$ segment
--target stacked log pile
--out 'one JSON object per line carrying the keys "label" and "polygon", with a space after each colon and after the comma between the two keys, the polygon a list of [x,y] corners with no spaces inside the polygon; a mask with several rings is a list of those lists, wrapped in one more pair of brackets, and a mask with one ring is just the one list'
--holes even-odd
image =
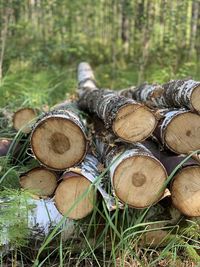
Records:
{"label": "stacked log pile", "polygon": [[[15,129],[22,129],[25,135],[29,134],[30,144],[33,156],[38,162],[39,166],[21,175],[20,184],[23,189],[30,190],[34,196],[41,198],[51,198],[60,214],[75,220],[84,218],[93,210],[99,194],[104,200],[109,210],[113,210],[117,207],[121,208],[127,205],[132,208],[144,208],[152,206],[164,197],[167,187],[171,190],[172,204],[184,214],[188,216],[200,216],[200,167],[197,154],[200,149],[200,91],[200,83],[192,80],[184,80],[172,81],[164,85],[146,84],[117,91],[99,88],[95,80],[93,72],[88,63],[81,63],[78,68],[78,96],[76,101],[67,101],[57,105],[48,112],[44,113],[37,117],[38,112],[32,109],[22,109],[16,112],[13,117],[13,124]],[[12,140],[0,139],[0,156],[6,156],[12,144]],[[173,180],[168,178],[173,171],[174,173]],[[31,129],[29,123],[36,119]],[[193,152],[193,159],[187,157]]]}

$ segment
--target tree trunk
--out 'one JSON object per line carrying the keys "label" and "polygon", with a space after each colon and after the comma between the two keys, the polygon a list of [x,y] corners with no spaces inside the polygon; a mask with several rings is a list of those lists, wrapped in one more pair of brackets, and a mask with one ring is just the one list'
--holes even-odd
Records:
{"label": "tree trunk", "polygon": [[165,189],[164,184],[167,178],[167,174],[162,164],[154,157],[150,151],[141,144],[138,143],[133,145],[127,144],[126,145],[121,143],[115,144],[112,142],[112,138],[108,141],[108,136],[102,137],[95,135],[94,139],[96,144],[97,150],[101,160],[104,164],[106,168],[109,168],[109,174],[111,181],[111,185],[115,195],[121,202],[130,206],[134,208],[144,208],[152,205],[159,201],[162,197],[164,193]]}
{"label": "tree trunk", "polygon": [[149,148],[155,157],[160,160],[165,167],[169,176],[179,164],[182,163],[181,167],[176,172],[171,183],[170,190],[173,204],[179,211],[187,216],[200,216],[200,199],[199,195],[200,191],[199,179],[200,175],[200,166],[198,162],[191,158],[186,161],[186,156],[178,156],[166,151],[161,151],[158,146],[154,143],[149,141],[145,141],[145,146]]}
{"label": "tree trunk", "polygon": [[[3,65],[5,50],[6,46],[6,42],[8,33],[9,19],[11,14],[11,10],[8,6],[5,10],[5,14],[3,14],[1,15],[4,15],[3,22],[3,26],[1,32],[1,43],[0,60],[0,84],[1,84],[3,77]],[[3,13],[3,7],[2,9],[2,13]]]}
{"label": "tree trunk", "polygon": [[40,163],[45,166],[51,169],[60,170],[64,170],[77,164],[81,162],[84,158],[86,154],[87,150],[88,142],[87,137],[86,128],[77,108],[75,108],[67,103],[63,103],[63,104],[55,106],[53,110],[48,113],[44,114],[36,123],[32,132],[31,137],[31,143],[32,151],[35,156]]}
{"label": "tree trunk", "polygon": [[128,55],[129,51],[129,22],[128,15],[130,7],[130,5],[129,0],[123,0],[122,3],[122,11],[121,28],[121,37],[123,45],[125,55]]}
{"label": "tree trunk", "polygon": [[193,1],[192,4],[192,15],[191,22],[190,39],[190,56],[192,56],[194,52],[195,48],[197,32],[198,22],[198,18],[200,10],[198,9],[200,8],[199,1]]}
{"label": "tree trunk", "polygon": [[188,154],[196,150],[200,149],[200,127],[199,129],[200,121],[200,116],[187,110],[177,110],[169,111],[163,111],[164,120],[162,118],[154,132],[155,137],[161,142],[163,146],[167,147],[170,150],[178,154]]}
{"label": "tree trunk", "polygon": [[23,189],[25,189],[30,190],[32,194],[42,198],[44,198],[52,196],[57,186],[57,178],[58,178],[56,173],[47,169],[43,167],[36,167],[21,175],[20,178],[20,184]]}
{"label": "tree trunk", "polygon": [[99,163],[97,159],[93,155],[88,154],[83,162],[77,167],[71,168],[63,174],[61,178],[62,180],[55,192],[55,202],[56,206],[61,213],[72,219],[81,219],[87,216],[93,209],[95,204],[96,196],[97,191],[95,190],[95,186],[102,196],[107,206],[110,211],[114,209],[116,205],[113,197],[109,196],[103,188],[102,183],[99,177],[100,173],[98,169]]}
{"label": "tree trunk", "polygon": [[142,103],[152,108],[167,108],[165,107],[171,108],[178,107],[182,108],[185,107],[191,109],[189,110],[200,112],[200,82],[192,80],[174,80],[162,85],[155,84],[151,85],[147,84],[143,84],[136,88],[134,87],[128,88],[120,91],[120,95],[127,95],[127,91],[131,97],[137,101]]}
{"label": "tree trunk", "polygon": [[90,66],[86,63],[81,63],[78,68],[79,96],[79,105],[81,109],[86,110],[96,115],[104,122],[105,127],[113,132],[117,136],[123,140],[130,143],[145,140],[149,136],[155,128],[157,123],[156,119],[152,112],[146,107],[142,105],[131,99],[128,99],[122,96],[118,95],[118,93],[110,90],[102,89],[98,89],[94,80],[94,76]]}

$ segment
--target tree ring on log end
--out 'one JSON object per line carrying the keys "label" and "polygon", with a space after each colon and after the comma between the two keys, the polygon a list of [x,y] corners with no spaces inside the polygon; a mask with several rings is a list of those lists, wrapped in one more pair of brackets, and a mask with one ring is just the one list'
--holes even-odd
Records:
{"label": "tree ring on log end", "polygon": [[164,134],[164,139],[165,143],[168,148],[176,153],[182,154],[186,154],[196,150],[200,149],[200,116],[194,113],[190,112],[185,112],[177,115],[173,117],[166,127]]}
{"label": "tree ring on log end", "polygon": [[70,143],[68,137],[67,138],[64,134],[57,132],[53,134],[52,135],[50,138],[50,144],[55,153],[61,154],[66,153],[64,152],[70,149]]}
{"label": "tree ring on log end", "polygon": [[54,192],[56,188],[57,184],[57,175],[53,172],[42,167],[37,167],[20,176],[20,184],[22,188],[27,189],[32,191],[32,193],[38,196],[51,196]]}
{"label": "tree ring on log end", "polygon": [[191,96],[191,102],[192,106],[194,109],[195,110],[199,112],[200,112],[200,85],[195,88],[194,89]]}
{"label": "tree ring on log end", "polygon": [[200,215],[200,166],[188,166],[179,171],[174,177],[171,187],[171,194],[173,205],[181,212],[187,216],[195,217]]}
{"label": "tree ring on log end", "polygon": [[138,173],[134,173],[132,177],[132,182],[135,187],[141,187],[144,183],[145,185],[146,179],[146,177],[142,174]]}
{"label": "tree ring on log end", "polygon": [[36,110],[35,110],[31,108],[22,108],[15,112],[13,116],[13,126],[17,131],[21,130],[24,133],[30,133],[31,131],[31,126],[29,125],[35,118],[36,120],[37,114]]}
{"label": "tree ring on log end", "polygon": [[167,178],[167,174],[165,169],[159,161],[152,157],[144,155],[136,155],[128,158],[122,161],[116,168],[114,172],[112,182],[114,190],[116,195],[122,202],[127,204],[132,207],[137,208],[144,208],[149,206],[159,201],[163,194],[165,189],[163,186]]}
{"label": "tree ring on log end", "polygon": [[131,143],[132,142],[136,142],[145,140],[154,130],[157,124],[156,118],[150,110],[144,106],[139,104],[127,104],[119,109],[114,121],[113,126],[113,130],[115,134],[124,140]]}
{"label": "tree ring on log end", "polygon": [[54,197],[55,204],[58,210],[61,214],[65,215],[70,218],[76,220],[81,219],[85,217],[93,210],[94,204],[96,197],[96,192],[95,187],[91,186],[91,182],[83,176],[75,173],[72,176],[71,172],[68,177],[64,173],[64,177],[62,182],[60,183],[55,192],[55,199]]}
{"label": "tree ring on log end", "polygon": [[50,115],[40,121],[36,126],[32,133],[31,140],[31,144],[32,150],[35,156],[43,165],[56,170],[64,170],[82,161],[86,153],[87,147],[87,142],[85,134],[82,130],[76,123],[69,119],[62,116]]}

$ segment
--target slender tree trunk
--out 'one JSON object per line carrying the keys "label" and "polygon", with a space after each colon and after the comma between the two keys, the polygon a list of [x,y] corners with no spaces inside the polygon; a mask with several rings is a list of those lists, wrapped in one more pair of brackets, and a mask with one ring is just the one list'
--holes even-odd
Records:
{"label": "slender tree trunk", "polygon": [[[7,36],[8,36],[8,32],[9,18],[11,14],[11,8],[9,7],[8,6],[5,10],[5,14],[3,14],[3,24],[1,32],[1,43],[0,60],[0,83],[2,83],[3,75],[3,64],[5,52]],[[3,8],[2,9],[3,11]]]}
{"label": "slender tree trunk", "polygon": [[192,4],[192,14],[191,23],[190,40],[190,55],[191,57],[193,53],[194,53],[196,41],[197,34],[198,20],[199,15],[200,11],[199,9],[200,7],[199,1],[193,1]]}
{"label": "slender tree trunk", "polygon": [[122,0],[122,11],[121,32],[121,37],[125,55],[128,55],[129,51],[129,20],[128,16],[130,5],[129,0]]}

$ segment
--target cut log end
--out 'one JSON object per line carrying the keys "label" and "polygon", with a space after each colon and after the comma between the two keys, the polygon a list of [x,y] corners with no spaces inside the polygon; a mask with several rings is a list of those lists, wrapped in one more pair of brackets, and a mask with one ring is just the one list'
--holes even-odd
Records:
{"label": "cut log end", "polygon": [[47,118],[39,123],[32,133],[31,142],[33,152],[39,161],[44,165],[50,168],[58,170],[63,170],[76,164],[80,162],[84,157],[86,152],[87,142],[86,138],[84,134],[80,128],[72,121],[61,117],[56,116],[52,116]]}
{"label": "cut log end", "polygon": [[41,167],[37,167],[39,168],[35,168],[24,174],[20,177],[20,184],[22,188],[29,190],[34,194],[38,196],[43,197],[51,196],[54,192],[56,188],[57,184],[57,177],[55,173],[51,171]]}
{"label": "cut log end", "polygon": [[122,202],[127,204],[132,207],[137,208],[144,208],[149,206],[159,201],[164,193],[164,183],[167,177],[166,171],[159,161],[147,156],[133,156],[121,162],[121,163],[116,169],[113,178],[113,185],[115,192],[117,196]]}
{"label": "cut log end", "polygon": [[169,124],[165,133],[165,137],[164,137],[166,144],[170,149],[176,153],[182,154],[186,154],[196,150],[200,149],[200,116],[196,114],[189,112],[185,113],[182,113],[174,117]]}
{"label": "cut log end", "polygon": [[200,85],[196,87],[193,91],[191,97],[191,105],[193,106],[194,110],[197,110],[195,111],[200,112]]}
{"label": "cut log end", "polygon": [[67,216],[68,217],[76,220],[81,219],[85,217],[93,210],[95,198],[96,198],[96,194],[95,189],[91,186],[91,182],[84,177],[84,176],[74,173],[70,173],[68,174],[64,174],[63,179],[63,181],[61,182],[56,190],[55,195],[55,204],[60,213]]}
{"label": "cut log end", "polygon": [[156,118],[155,117],[152,112],[145,107],[141,105],[135,104],[129,104],[119,109],[117,115],[113,124],[113,130],[115,134],[124,140],[131,143],[131,142],[135,142],[142,141],[149,137],[154,130],[157,124]]}
{"label": "cut log end", "polygon": [[0,138],[0,157],[6,156],[12,143],[12,140],[4,138]]}
{"label": "cut log end", "polygon": [[31,124],[35,118],[36,120],[37,114],[36,110],[35,110],[31,108],[23,108],[14,113],[13,118],[13,125],[14,129],[18,131],[20,130],[24,133],[26,133],[26,134],[31,132]]}
{"label": "cut log end", "polygon": [[172,201],[175,207],[181,212],[187,216],[192,217],[200,216],[200,184],[199,180],[200,174],[200,166],[190,166],[181,170],[174,178],[171,188]]}

